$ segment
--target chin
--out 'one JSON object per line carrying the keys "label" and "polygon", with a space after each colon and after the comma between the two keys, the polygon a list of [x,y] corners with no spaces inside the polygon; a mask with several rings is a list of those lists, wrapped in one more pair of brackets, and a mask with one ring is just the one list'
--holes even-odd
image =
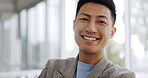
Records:
{"label": "chin", "polygon": [[86,54],[95,54],[99,51],[94,51],[90,49],[84,49],[86,50],[82,50],[80,51]]}

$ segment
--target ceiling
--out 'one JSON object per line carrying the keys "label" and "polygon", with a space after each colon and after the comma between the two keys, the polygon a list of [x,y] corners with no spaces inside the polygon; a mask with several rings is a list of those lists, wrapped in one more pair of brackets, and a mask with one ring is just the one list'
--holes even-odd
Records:
{"label": "ceiling", "polygon": [[14,13],[22,9],[31,7],[32,6],[41,1],[44,1],[42,0],[0,0],[0,19],[1,21],[8,18]]}
{"label": "ceiling", "polygon": [[14,4],[15,0],[0,0],[0,19],[2,19],[10,15],[14,12]]}

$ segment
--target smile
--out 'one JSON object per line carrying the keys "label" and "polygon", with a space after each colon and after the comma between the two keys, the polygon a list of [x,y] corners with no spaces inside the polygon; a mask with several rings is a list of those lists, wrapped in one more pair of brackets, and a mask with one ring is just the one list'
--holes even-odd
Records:
{"label": "smile", "polygon": [[95,41],[100,39],[101,38],[90,37],[81,35],[82,38],[87,40],[90,41]]}

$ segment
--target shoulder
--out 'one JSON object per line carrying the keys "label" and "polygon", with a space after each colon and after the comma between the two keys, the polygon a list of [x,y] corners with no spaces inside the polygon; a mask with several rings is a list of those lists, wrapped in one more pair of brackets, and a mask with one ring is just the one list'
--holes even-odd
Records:
{"label": "shoulder", "polygon": [[74,60],[74,58],[69,58],[67,59],[52,59],[48,60],[47,64],[46,65],[47,68],[54,69],[58,69],[63,67],[69,63],[70,62]]}
{"label": "shoulder", "polygon": [[135,78],[135,73],[132,71],[128,69],[121,67],[118,65],[113,64],[112,62],[108,61],[108,63],[103,73],[102,74],[103,77],[102,78],[104,78],[106,76],[108,77],[106,78],[110,77],[108,78]]}
{"label": "shoulder", "polygon": [[74,60],[74,58],[71,58],[67,59],[52,59],[48,60],[48,61],[45,68],[44,68],[38,78],[51,78],[53,74],[54,71],[58,71],[69,63]]}

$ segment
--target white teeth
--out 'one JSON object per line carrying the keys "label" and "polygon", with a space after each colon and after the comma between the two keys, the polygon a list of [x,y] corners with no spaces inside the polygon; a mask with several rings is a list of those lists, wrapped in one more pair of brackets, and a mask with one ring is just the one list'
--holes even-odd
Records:
{"label": "white teeth", "polygon": [[92,38],[86,37],[84,35],[84,39],[86,39],[90,41],[98,40],[96,38]]}

